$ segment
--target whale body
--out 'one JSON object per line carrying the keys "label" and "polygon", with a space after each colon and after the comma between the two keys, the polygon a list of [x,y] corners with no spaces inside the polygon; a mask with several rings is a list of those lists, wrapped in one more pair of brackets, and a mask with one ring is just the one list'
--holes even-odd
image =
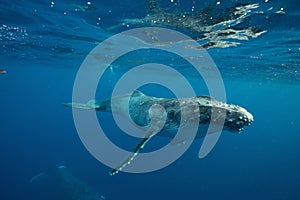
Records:
{"label": "whale body", "polygon": [[40,173],[31,178],[30,183],[32,187],[33,192],[32,193],[32,199],[47,199],[68,200],[102,200],[106,199],[86,183],[79,179],[71,173],[67,167],[63,165],[59,165],[54,168],[46,173]]}
{"label": "whale body", "polygon": [[[254,121],[252,114],[245,109],[239,106],[222,102],[219,101],[209,96],[199,96],[188,98],[161,98],[148,96],[139,91],[135,91],[132,93],[114,97],[113,98],[100,101],[96,100],[91,100],[86,103],[64,103],[64,106],[82,109],[94,109],[98,111],[113,112],[113,111],[126,116],[130,118],[135,124],[146,128],[146,135],[142,140],[135,148],[130,156],[119,166],[114,169],[111,173],[112,176],[117,173],[125,167],[143,149],[146,144],[154,135],[160,131],[171,130],[175,130],[189,125],[189,123],[197,122],[200,126],[212,124],[230,132],[239,133],[243,131],[245,126],[249,126]],[[197,137],[204,137],[206,134],[200,133]]]}

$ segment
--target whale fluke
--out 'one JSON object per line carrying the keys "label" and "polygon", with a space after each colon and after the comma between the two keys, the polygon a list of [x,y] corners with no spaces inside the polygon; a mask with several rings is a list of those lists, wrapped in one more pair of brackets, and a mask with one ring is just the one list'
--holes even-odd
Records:
{"label": "whale fluke", "polygon": [[85,104],[81,103],[63,103],[61,104],[67,107],[69,107],[81,109],[95,109],[99,108],[99,107],[96,102],[95,100],[91,100],[89,101]]}

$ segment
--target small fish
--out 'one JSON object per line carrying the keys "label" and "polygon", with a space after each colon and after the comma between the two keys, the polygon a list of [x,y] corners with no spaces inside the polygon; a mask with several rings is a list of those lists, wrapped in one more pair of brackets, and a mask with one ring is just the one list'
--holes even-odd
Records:
{"label": "small fish", "polygon": [[0,69],[0,74],[6,74],[8,72],[5,70]]}

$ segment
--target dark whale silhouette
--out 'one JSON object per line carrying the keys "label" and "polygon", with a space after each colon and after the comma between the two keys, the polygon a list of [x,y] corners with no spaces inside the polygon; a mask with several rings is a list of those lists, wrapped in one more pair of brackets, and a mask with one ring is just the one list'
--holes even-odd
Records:
{"label": "dark whale silhouette", "polygon": [[30,183],[32,190],[32,196],[36,199],[47,199],[68,200],[103,200],[106,198],[97,192],[91,187],[87,184],[76,177],[70,172],[66,166],[60,165],[44,173],[40,173],[31,178]]}

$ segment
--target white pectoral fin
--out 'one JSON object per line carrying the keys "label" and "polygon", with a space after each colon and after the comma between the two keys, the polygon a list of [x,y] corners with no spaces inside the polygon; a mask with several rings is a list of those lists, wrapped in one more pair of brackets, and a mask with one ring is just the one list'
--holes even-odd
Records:
{"label": "white pectoral fin", "polygon": [[148,132],[145,137],[135,148],[125,160],[118,166],[114,169],[110,171],[110,175],[112,176],[116,174],[123,169],[128,165],[130,164],[133,159],[137,156],[144,147],[149,140],[157,133],[157,132],[158,131],[151,128],[148,131]]}
{"label": "white pectoral fin", "polygon": [[144,147],[146,143],[151,139],[149,138],[144,138],[137,146],[131,154],[118,166],[114,169],[110,171],[110,175],[112,176],[116,174],[124,168],[131,163],[131,162],[138,154]]}
{"label": "white pectoral fin", "polygon": [[135,148],[125,160],[117,167],[110,172],[110,175],[115,175],[125,167],[130,164],[130,163],[138,154],[144,147],[151,138],[163,128],[166,120],[166,113],[164,109],[159,105],[154,105],[150,108],[149,113],[149,115],[151,119],[151,122],[149,126],[145,136],[142,140]]}
{"label": "white pectoral fin", "polygon": [[140,152],[144,148],[147,143],[153,136],[156,132],[149,130],[147,135],[146,136],[135,148],[127,158],[118,166],[115,169],[111,170],[109,174],[112,176],[115,175],[125,167],[130,164],[130,163]]}

